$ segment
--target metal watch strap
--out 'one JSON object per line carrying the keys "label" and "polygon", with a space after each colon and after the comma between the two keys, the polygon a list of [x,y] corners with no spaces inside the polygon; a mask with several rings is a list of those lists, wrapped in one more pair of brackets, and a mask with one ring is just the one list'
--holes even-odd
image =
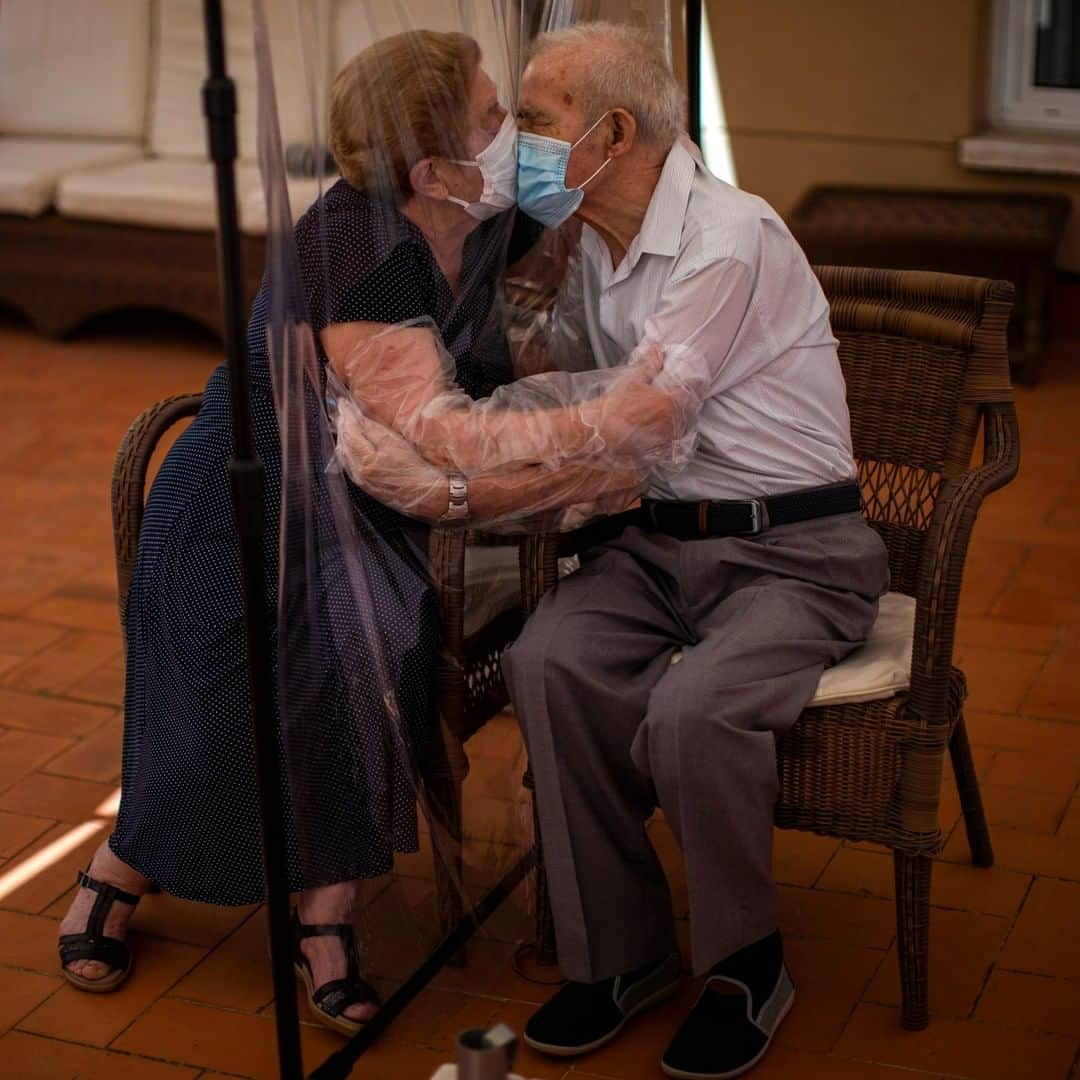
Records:
{"label": "metal watch strap", "polygon": [[446,513],[442,516],[441,521],[453,521],[465,519],[469,516],[468,493],[468,486],[466,477],[462,473],[451,472],[448,477],[448,505]]}

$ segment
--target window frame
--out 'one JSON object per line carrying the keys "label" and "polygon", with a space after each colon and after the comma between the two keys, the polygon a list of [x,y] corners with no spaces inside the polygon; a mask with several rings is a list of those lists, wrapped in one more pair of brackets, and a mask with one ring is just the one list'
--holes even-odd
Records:
{"label": "window frame", "polygon": [[996,126],[1045,132],[1080,132],[1080,89],[1047,88],[1034,86],[1035,47],[1034,40],[1037,10],[1044,0],[995,0],[993,46],[991,70],[991,122]]}

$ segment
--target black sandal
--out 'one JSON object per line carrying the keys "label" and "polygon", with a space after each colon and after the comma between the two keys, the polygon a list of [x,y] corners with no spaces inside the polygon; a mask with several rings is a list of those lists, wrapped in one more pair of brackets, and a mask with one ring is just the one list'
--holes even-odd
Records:
{"label": "black sandal", "polygon": [[[293,907],[291,920],[294,967],[304,983],[310,1008],[318,1021],[330,1028],[346,1035],[353,1035],[362,1029],[368,1021],[353,1020],[343,1015],[344,1010],[353,1005],[371,1004],[378,1007],[382,1004],[378,994],[373,987],[360,977],[353,928],[352,924],[305,924],[300,921],[297,909]],[[310,962],[299,947],[302,939],[318,936],[336,936],[342,939],[347,958],[347,973],[345,977],[327,982],[315,989]]]}
{"label": "black sandal", "polygon": [[[92,907],[85,932],[61,935],[58,944],[63,976],[80,990],[95,993],[109,992],[119,987],[130,974],[133,966],[130,952],[124,941],[104,935],[103,931],[106,917],[113,904],[118,901],[136,906],[141,897],[95,879],[80,870],[76,878],[77,884],[98,894]],[[69,970],[67,965],[78,960],[90,960],[106,964],[114,970],[100,979],[88,979]]]}

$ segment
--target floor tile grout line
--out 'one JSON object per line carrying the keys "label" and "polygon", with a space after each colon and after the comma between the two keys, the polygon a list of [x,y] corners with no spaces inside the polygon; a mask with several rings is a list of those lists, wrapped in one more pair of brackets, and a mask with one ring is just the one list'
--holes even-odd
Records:
{"label": "floor tile grout line", "polygon": [[69,682],[60,685],[54,690],[21,686],[13,680],[24,666],[39,658],[54,647],[60,644],[73,633],[85,633],[89,631],[76,631],[72,630],[42,651],[24,659],[13,667],[5,671],[0,680],[0,689],[25,692],[78,700],[71,692],[87,679],[115,661],[116,657],[124,651],[122,643],[114,652],[94,666],[78,675]]}
{"label": "floor tile grout line", "polygon": [[134,1016],[106,1045],[110,1048],[120,1038],[159,1001],[168,995],[170,990],[204,960],[211,950],[207,951],[179,974],[169,983]]}
{"label": "floor tile grout line", "polygon": [[1008,943],[1025,908],[1038,879],[1033,875],[1014,916],[1009,920],[1009,924],[1005,934],[999,943],[994,955],[977,992],[968,1015],[968,1019],[975,1020],[978,1007],[982,1000],[989,982]]}
{"label": "floor tile grout line", "polygon": [[[0,788],[0,795],[4,794],[30,774],[37,772],[47,772],[47,766],[58,757],[81,744],[84,736],[56,736],[46,732],[36,732],[30,729],[10,728],[4,729],[8,732],[43,735],[47,737],[70,740],[69,745],[62,747],[20,776],[10,784]],[[46,773],[51,776],[59,774]],[[101,729],[95,728],[95,732]],[[80,779],[75,777],[71,779]]]}
{"label": "floor tile grout line", "polygon": [[[142,1059],[179,1067],[198,1070],[207,1070],[207,1066],[175,1059],[157,1057],[147,1054],[100,1046],[54,1035],[45,1035],[21,1029],[13,1029],[24,1037],[42,1040],[46,1042],[58,1042],[64,1045],[95,1050],[104,1054],[114,1054],[136,1060]],[[209,1067],[212,1072],[214,1067]]]}
{"label": "floor tile grout line", "polygon": [[[31,689],[8,685],[0,681],[0,691],[27,697],[43,698],[50,701],[69,702],[73,700],[66,692],[56,692],[39,689]],[[122,706],[97,706],[108,709],[114,714],[122,711]],[[87,730],[83,735],[98,729],[96,727]],[[33,730],[31,729],[17,729],[21,730]],[[12,727],[9,723],[6,727]]]}
{"label": "floor tile grout line", "polygon": [[[10,862],[14,862],[27,855],[30,849],[41,840],[43,836],[58,825],[71,825],[71,822],[65,822],[59,819],[39,819],[40,820],[50,820],[50,825],[29,842],[18,849],[16,853],[7,857]],[[0,910],[19,910],[6,908],[3,900],[0,900]],[[27,816],[38,817],[38,815],[25,815]],[[30,914],[40,914],[36,912]]]}
{"label": "floor tile grout line", "polygon": [[[979,1080],[976,1074],[967,1072],[961,1073],[943,1072],[935,1069],[928,1074],[921,1070],[917,1070],[910,1066],[904,1066],[874,1058],[844,1057],[844,1060],[873,1063],[890,1069],[911,1071],[918,1075],[928,1075],[959,1080]],[[936,1022],[950,1021],[956,1024],[971,1025],[985,1029],[999,1027],[999,1025],[976,1019],[945,1016],[936,1017],[931,1013],[929,1023],[931,1027]],[[901,1006],[868,1002],[869,1008],[884,1009],[896,1013],[898,1019]],[[1072,1036],[1044,1033],[1036,1033],[1041,1038],[1051,1038],[1059,1041],[1072,1040]],[[1013,1028],[1008,1030],[1032,1033],[1030,1029]],[[918,1033],[905,1033],[905,1037],[918,1038]]]}
{"label": "floor tile grout line", "polygon": [[[36,814],[26,814],[16,810],[0,810],[0,814],[11,814],[11,815],[49,823],[37,835],[17,849],[3,856],[7,860],[16,859],[43,836],[51,828],[60,823],[59,819],[46,818]],[[8,789],[3,789],[0,793],[2,796]],[[0,902],[0,909],[4,908],[1,900]]]}
{"label": "floor tile grout line", "polygon": [[1072,838],[1060,836],[1060,830],[1065,821],[1074,802],[1080,800],[1080,779],[1078,779],[1066,801],[1058,819],[1056,827],[1052,835],[1056,838],[1060,838],[1067,841]]}
{"label": "floor tile grout line", "polygon": [[[887,963],[891,949],[891,947],[885,951],[865,981],[857,997],[845,1017],[835,1041],[829,1048],[828,1053],[832,1053],[839,1044],[859,1007],[865,1000],[871,986]],[[895,974],[897,979],[900,979],[899,962]],[[897,954],[899,958],[899,948]]]}
{"label": "floor tile grout line", "polygon": [[1053,652],[1047,654],[1042,658],[1042,662],[1037,671],[1031,678],[1020,700],[1019,714],[1023,715],[1024,704],[1028,699],[1037,682],[1041,679],[1052,660],[1056,655],[1058,649],[1062,648],[1062,642],[1059,641],[1058,645]]}
{"label": "floor tile grout line", "polygon": [[[30,972],[45,978],[51,978],[56,980],[57,984],[49,994],[8,1026],[7,1030],[20,1030],[19,1025],[31,1015],[55,996],[63,987],[65,980],[60,976],[53,974],[51,975],[37,971]],[[4,1030],[0,1030],[0,1035],[4,1034]]]}
{"label": "floor tile grout line", "polygon": [[[1023,542],[1021,545],[1023,549],[1023,553],[1017,564],[1006,576],[1005,580],[988,604],[984,614],[994,618],[994,611],[1008,591],[1011,589],[1020,573],[1030,560],[1033,550],[1037,545],[1030,542]],[[960,611],[962,611],[963,602],[961,598]]]}
{"label": "floor tile grout line", "polygon": [[20,658],[19,662],[15,667],[4,673],[4,679],[25,662],[39,656],[53,646],[64,640],[71,632],[71,628],[38,621],[19,618],[8,618],[0,615],[0,623],[7,622],[22,622],[37,626],[43,626],[55,630],[65,631],[47,644]]}
{"label": "floor tile grout line", "polygon": [[819,884],[836,858],[843,849],[842,838],[835,838],[840,841],[835,847],[809,887],[810,889],[823,892],[826,892],[830,890],[819,889]]}
{"label": "floor tile grout line", "polygon": [[[231,930],[214,945],[208,948],[205,955],[182,977],[185,978],[210,958],[215,952],[243,930],[263,910],[264,904],[260,903]],[[177,994],[173,994],[166,990],[160,997],[168,996],[175,1000],[181,1000],[196,1004],[208,1005],[208,1003],[185,997]],[[271,997],[260,1005],[253,1015],[257,1015],[273,1001],[273,993]],[[162,935],[152,935],[160,939]],[[173,984],[170,990],[174,988],[178,984]],[[161,940],[173,940],[165,937]],[[242,1010],[228,1010],[232,1011],[244,1011]]]}
{"label": "floor tile grout line", "polygon": [[[72,780],[94,783],[99,783],[114,787],[119,786],[121,774],[116,775],[107,780],[99,780],[70,773],[58,772],[42,767],[32,771],[41,773],[47,776],[59,779]],[[68,749],[74,749],[77,747],[72,747]]]}

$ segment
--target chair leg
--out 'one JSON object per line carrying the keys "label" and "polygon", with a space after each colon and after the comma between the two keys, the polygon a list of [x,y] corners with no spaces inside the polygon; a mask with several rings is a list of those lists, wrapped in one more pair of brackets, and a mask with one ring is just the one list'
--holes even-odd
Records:
{"label": "chair leg", "polygon": [[535,921],[535,958],[538,965],[552,965],[556,963],[557,955],[553,917],[543,852],[535,789],[531,768],[527,768],[522,784],[532,792],[533,833],[536,856],[534,917]]}
{"label": "chair leg", "polygon": [[950,755],[962,808],[966,832],[973,863],[980,867],[991,867],[995,860],[989,830],[984,811],[977,777],[963,716],[957,720],[949,743]]}
{"label": "chair leg", "polygon": [[931,859],[925,856],[915,856],[894,852],[895,883],[898,937],[897,941],[902,995],[901,1026],[908,1030],[922,1030],[928,1025],[928,978]]}

